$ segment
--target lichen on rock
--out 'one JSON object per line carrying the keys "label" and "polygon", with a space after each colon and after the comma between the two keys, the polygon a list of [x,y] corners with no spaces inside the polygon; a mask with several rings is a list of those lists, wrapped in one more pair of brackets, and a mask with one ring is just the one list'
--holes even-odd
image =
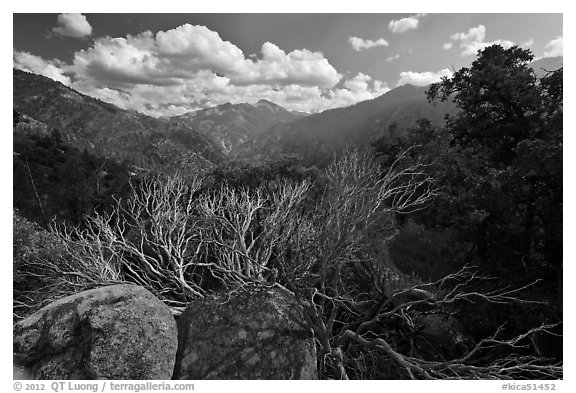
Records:
{"label": "lichen on rock", "polygon": [[14,364],[24,368],[31,377],[39,379],[171,379],[177,344],[176,324],[169,308],[143,287],[132,285],[114,285],[82,292],[53,302],[15,325],[13,338]]}
{"label": "lichen on rock", "polygon": [[178,320],[179,345],[173,379],[317,379],[315,345],[311,330],[305,324],[302,310],[290,292],[280,286],[254,286],[228,294],[221,294],[192,302]]}

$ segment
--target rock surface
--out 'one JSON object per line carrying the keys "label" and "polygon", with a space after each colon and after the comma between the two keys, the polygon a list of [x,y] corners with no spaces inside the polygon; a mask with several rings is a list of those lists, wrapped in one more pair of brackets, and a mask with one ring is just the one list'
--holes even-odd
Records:
{"label": "rock surface", "polygon": [[192,302],[178,320],[179,343],[174,374],[174,379],[316,379],[317,375],[315,347],[312,332],[305,326],[302,311],[289,291],[280,287],[250,287],[249,289]]}
{"label": "rock surface", "polygon": [[144,288],[132,285],[114,285],[82,292],[59,300],[43,308],[15,325],[13,338],[14,364],[25,367],[27,373],[35,379],[171,379],[177,345],[177,334],[176,323],[168,307]]}

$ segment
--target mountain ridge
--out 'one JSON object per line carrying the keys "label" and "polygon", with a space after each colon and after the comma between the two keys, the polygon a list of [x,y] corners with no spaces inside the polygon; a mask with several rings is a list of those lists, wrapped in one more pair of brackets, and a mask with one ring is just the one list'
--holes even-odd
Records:
{"label": "mountain ridge", "polygon": [[295,156],[300,158],[305,166],[324,166],[330,162],[335,154],[338,154],[349,148],[367,147],[376,138],[387,135],[390,125],[396,123],[400,132],[413,125],[418,118],[427,117],[434,123],[442,123],[445,115],[455,110],[453,103],[439,103],[435,105],[428,103],[425,95],[426,87],[418,87],[407,84],[396,88],[374,99],[360,102],[348,107],[331,109],[300,119],[288,124],[280,124],[272,127],[256,138],[252,138],[231,152],[230,157],[234,159],[249,159],[264,160],[274,156]]}
{"label": "mountain ridge", "polygon": [[180,125],[191,128],[211,139],[220,147],[224,154],[228,154],[232,149],[250,138],[260,134],[277,124],[291,122],[304,116],[296,114],[268,100],[262,99],[255,103],[244,103],[232,104],[228,102],[217,106],[170,117],[169,121],[175,125]]}
{"label": "mountain ridge", "polygon": [[[228,103],[168,118],[154,118],[135,111],[125,110],[79,92],[47,77],[14,69],[13,103],[15,110],[53,129],[60,131],[65,139],[75,147],[118,160],[128,159],[143,167],[157,167],[188,171],[192,168],[210,169],[227,157],[234,159],[264,160],[282,156],[299,156],[305,166],[324,165],[335,155],[349,148],[367,147],[375,139],[387,135],[392,124],[401,135],[420,118],[424,116],[436,124],[444,123],[444,115],[454,113],[456,107],[450,102],[431,104],[425,98],[426,87],[407,85],[400,86],[378,97],[346,107],[332,109],[311,115],[290,111],[265,98],[253,103]],[[538,77],[563,66],[563,57],[536,59],[531,65]]]}
{"label": "mountain ridge", "polygon": [[[428,102],[425,93],[429,86],[419,87],[406,84],[395,88],[380,96],[370,100],[363,101],[347,107],[331,109],[300,119],[288,124],[274,126],[255,138],[250,139],[233,150],[229,156],[233,159],[242,160],[265,160],[275,156],[294,156],[301,159],[305,166],[325,166],[338,154],[349,148],[367,148],[376,138],[389,136],[389,127],[395,124],[396,132],[401,135],[420,118],[428,118],[433,124],[442,125],[446,116],[456,113],[456,106],[451,102],[438,102],[433,104]],[[556,57],[539,59],[529,64],[540,78],[549,71],[562,67],[563,57]]]}
{"label": "mountain ridge", "polygon": [[217,146],[208,138],[192,129],[182,126],[172,124],[168,121],[151,117],[134,111],[128,111],[86,95],[49,78],[19,70],[13,68],[13,109],[60,132],[65,140],[76,148],[85,149],[96,154],[120,161],[128,159],[138,166],[148,169],[158,168],[169,172],[180,171],[185,172],[202,171],[213,167],[225,157]]}

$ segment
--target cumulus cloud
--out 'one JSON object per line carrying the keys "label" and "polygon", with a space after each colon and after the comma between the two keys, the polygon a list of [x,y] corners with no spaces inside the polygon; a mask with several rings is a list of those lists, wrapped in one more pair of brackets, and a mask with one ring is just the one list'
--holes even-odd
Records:
{"label": "cumulus cloud", "polygon": [[77,38],[81,38],[92,35],[92,27],[87,20],[85,16],[81,14],[68,13],[64,13],[57,16],[59,17],[57,19],[58,26],[52,29],[52,31],[62,36],[69,37]]}
{"label": "cumulus cloud", "polygon": [[350,92],[355,93],[362,93],[369,92],[368,83],[372,78],[368,75],[359,72],[356,76],[344,82],[344,87],[346,87]]}
{"label": "cumulus cloud", "polygon": [[362,73],[352,76],[345,76],[339,73],[320,52],[300,49],[287,52],[272,42],[264,42],[258,54],[246,56],[241,49],[232,43],[221,38],[218,33],[205,27],[186,24],[170,30],[154,33],[147,31],[123,37],[102,37],[94,39],[89,48],[75,52],[69,65],[55,60],[49,61],[25,52],[14,52],[14,66],[58,80],[83,93],[114,104],[122,108],[141,112],[154,116],[162,116],[179,114],[224,103],[256,102],[261,99],[267,99],[292,110],[315,112],[356,103],[363,100],[375,98],[389,90],[386,84]]}
{"label": "cumulus cloud", "polygon": [[385,39],[381,38],[374,41],[369,39],[367,40],[360,38],[361,37],[350,36],[348,40],[352,47],[356,51],[361,51],[366,49],[370,49],[374,47],[381,46],[389,46],[389,44]]}
{"label": "cumulus cloud", "polygon": [[479,26],[470,28],[467,32],[454,33],[450,38],[455,42],[459,42],[459,46],[462,50],[461,55],[464,57],[474,55],[480,50],[492,45],[498,44],[507,49],[515,45],[514,42],[507,40],[497,40],[489,42],[485,42],[486,33],[486,29],[484,25],[480,24]]}
{"label": "cumulus cloud", "polygon": [[444,43],[442,47],[443,47],[444,50],[448,50],[452,48],[453,44],[451,43]]}
{"label": "cumulus cloud", "polygon": [[58,60],[47,61],[40,57],[27,52],[14,51],[13,56],[13,67],[25,71],[45,76],[62,83],[66,85],[70,85],[71,81],[69,77],[64,74],[64,65]]}
{"label": "cumulus cloud", "polygon": [[315,103],[321,110],[352,105],[361,101],[372,99],[384,94],[390,90],[385,83],[378,80],[374,80],[368,75],[359,72],[357,75],[343,83],[343,87],[338,89],[333,89],[325,93],[325,97],[321,96],[315,98]]}
{"label": "cumulus cloud", "polygon": [[413,17],[409,17],[396,20],[390,20],[388,28],[394,33],[402,33],[407,31],[410,29],[417,29],[419,22],[419,20]]}
{"label": "cumulus cloud", "polygon": [[148,31],[137,35],[117,38],[107,37],[96,39],[93,46],[86,50],[76,53],[74,59],[74,70],[84,78],[92,80],[96,83],[120,87],[133,84],[150,84],[164,86],[181,83],[182,79],[192,78],[201,70],[210,70],[216,74],[226,76],[233,84],[252,84],[261,83],[275,85],[301,84],[309,86],[332,87],[340,80],[341,76],[322,54],[304,49],[287,53],[274,44],[267,42],[262,45],[261,58],[253,59],[245,57],[241,49],[228,41],[222,40],[218,33],[210,30],[204,26],[194,26],[187,24],[165,32],[161,31],[155,35]]}
{"label": "cumulus cloud", "polygon": [[417,29],[419,24],[419,19],[427,14],[417,14],[412,16],[411,16],[397,20],[391,20],[388,25],[388,28],[394,33],[402,33],[407,31],[411,29]]}
{"label": "cumulus cloud", "polygon": [[426,86],[432,83],[439,82],[442,77],[452,77],[452,72],[448,69],[443,69],[437,72],[415,72],[409,71],[400,73],[400,78],[397,84],[398,86],[406,84],[410,84],[416,86]]}
{"label": "cumulus cloud", "polygon": [[146,44],[140,50],[153,52],[155,58],[163,59],[173,67],[191,67],[197,69],[211,68],[219,72],[236,74],[241,72],[251,61],[246,59],[241,49],[228,41],[224,41],[217,32],[211,30],[204,26],[186,24],[167,31],[159,31],[154,39],[149,31],[146,35]]}
{"label": "cumulus cloud", "polygon": [[399,58],[400,56],[400,54],[394,54],[396,55],[390,56],[384,60],[387,62],[391,62]]}
{"label": "cumulus cloud", "polygon": [[486,29],[484,25],[479,25],[479,26],[471,28],[465,33],[456,33],[451,36],[452,41],[453,40],[465,42],[480,42],[484,40],[486,33]]}
{"label": "cumulus cloud", "polygon": [[554,39],[548,42],[545,46],[546,51],[545,52],[543,57],[550,57],[563,56],[563,36],[559,36]]}
{"label": "cumulus cloud", "polygon": [[274,44],[266,41],[261,48],[262,58],[254,63],[250,63],[242,72],[236,75],[231,78],[234,83],[243,84],[263,83],[275,85],[283,85],[296,84],[308,86],[317,86],[325,88],[333,87],[342,77],[323,55],[321,52],[313,52],[306,49],[297,50],[287,53]]}
{"label": "cumulus cloud", "polygon": [[520,46],[524,48],[528,48],[532,47],[534,43],[534,39],[532,38],[531,38],[525,42],[521,43]]}
{"label": "cumulus cloud", "polygon": [[370,76],[360,73],[353,77],[341,81],[339,88],[323,89],[317,86],[306,86],[293,84],[275,88],[265,84],[243,85],[235,85],[230,83],[228,79],[212,74],[208,71],[203,71],[200,75],[179,85],[167,86],[138,85],[128,90],[103,88],[96,89],[76,83],[72,86],[80,91],[123,108],[139,111],[154,116],[168,116],[181,114],[202,108],[218,105],[228,102],[234,103],[251,102],[256,102],[261,99],[266,99],[291,110],[310,112],[315,112],[354,104],[360,101],[376,98],[390,90],[382,81],[373,80]]}

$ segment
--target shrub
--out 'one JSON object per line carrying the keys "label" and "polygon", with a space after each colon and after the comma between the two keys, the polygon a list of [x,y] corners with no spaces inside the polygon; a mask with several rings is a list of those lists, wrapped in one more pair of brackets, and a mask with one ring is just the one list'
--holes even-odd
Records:
{"label": "shrub", "polygon": [[40,226],[21,217],[18,212],[14,210],[13,219],[13,316],[16,321],[23,318],[59,298],[99,286],[106,283],[114,283],[115,280],[89,261],[81,261],[73,259],[75,254],[65,240],[52,231],[43,230]]}
{"label": "shrub", "polygon": [[[308,194],[313,188],[310,181],[275,180],[253,188],[226,184],[202,190],[202,179],[184,180],[180,177],[154,176],[133,185],[131,198],[118,201],[112,211],[88,217],[84,227],[53,229],[65,251],[64,266],[49,262],[47,276],[62,292],[71,288],[82,290],[90,286],[126,281],[142,285],[157,295],[177,314],[190,302],[217,289],[241,290],[246,284],[281,285],[292,291],[305,313],[307,327],[313,331],[318,344],[319,373],[324,378],[442,378],[472,378],[559,377],[562,365],[518,352],[534,334],[549,331],[553,327],[545,324],[511,338],[500,328],[456,359],[423,360],[434,348],[419,336],[419,329],[414,322],[414,310],[424,307],[430,312],[451,314],[460,302],[540,304],[520,299],[519,293],[533,284],[514,289],[473,290],[475,281],[484,279],[468,267],[430,283],[409,283],[403,288],[389,281],[398,281],[380,246],[394,232],[395,216],[423,209],[436,193],[434,180],[428,176],[418,160],[403,161],[404,153],[383,173],[380,165],[367,155],[351,152],[325,170],[326,189],[317,203],[309,204]],[[411,299],[411,293],[428,295]]]}

